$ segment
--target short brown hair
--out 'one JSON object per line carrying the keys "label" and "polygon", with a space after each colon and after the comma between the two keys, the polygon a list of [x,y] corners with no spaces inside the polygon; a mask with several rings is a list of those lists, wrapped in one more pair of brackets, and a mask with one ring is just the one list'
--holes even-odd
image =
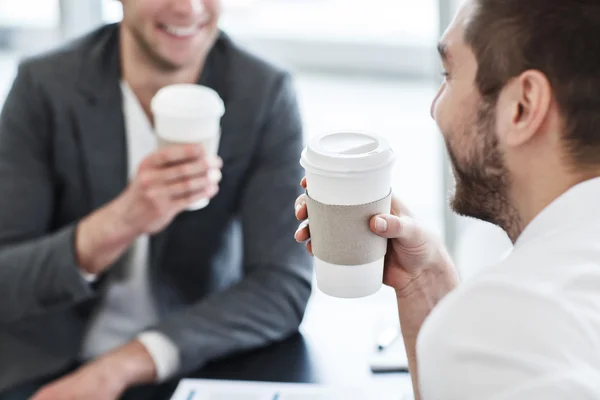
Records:
{"label": "short brown hair", "polygon": [[475,0],[476,8],[466,28],[465,42],[472,47],[478,63],[476,83],[485,101],[495,103],[503,87],[511,80],[527,70],[537,70],[545,74],[551,84],[554,96],[561,111],[564,123],[564,138],[569,155],[577,165],[600,165],[600,0]]}

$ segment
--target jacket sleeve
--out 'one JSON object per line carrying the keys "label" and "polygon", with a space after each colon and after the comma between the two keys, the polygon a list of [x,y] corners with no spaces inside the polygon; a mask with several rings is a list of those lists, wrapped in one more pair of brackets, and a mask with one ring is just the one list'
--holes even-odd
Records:
{"label": "jacket sleeve", "polygon": [[21,64],[0,116],[0,324],[5,324],[71,305],[92,295],[92,290],[80,273],[75,261],[74,242],[75,226],[68,226],[50,233],[56,192],[52,174],[50,135],[50,117],[49,109],[26,64]]}

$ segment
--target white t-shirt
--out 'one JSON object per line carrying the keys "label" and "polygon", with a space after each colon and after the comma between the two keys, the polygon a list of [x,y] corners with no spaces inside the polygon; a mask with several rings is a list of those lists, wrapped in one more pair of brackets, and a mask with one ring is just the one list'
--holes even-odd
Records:
{"label": "white t-shirt", "polygon": [[[99,305],[89,324],[83,341],[81,356],[83,360],[94,358],[106,353],[136,338],[145,346],[154,362],[157,373],[157,380],[161,382],[172,377],[177,373],[180,363],[179,351],[173,342],[164,335],[156,331],[146,330],[158,321],[158,314],[151,291],[148,273],[149,261],[149,235],[141,235],[127,252],[124,270],[111,276]],[[128,170],[130,178],[134,178],[143,159],[157,149],[157,140],[152,126],[136,96],[127,83],[123,81],[121,85],[123,100],[123,109],[128,156]]]}
{"label": "white t-shirt", "polygon": [[435,308],[422,327],[417,344],[417,355],[420,385],[423,400],[555,400],[562,399],[585,400],[600,399],[600,177],[574,186],[542,211],[527,227],[516,243],[512,253],[498,265],[488,268],[449,295]]}

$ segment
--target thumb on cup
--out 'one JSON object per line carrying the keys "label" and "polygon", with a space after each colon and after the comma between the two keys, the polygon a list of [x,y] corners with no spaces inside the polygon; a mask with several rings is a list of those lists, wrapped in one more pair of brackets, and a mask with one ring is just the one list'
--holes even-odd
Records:
{"label": "thumb on cup", "polygon": [[381,237],[390,239],[399,238],[408,238],[412,236],[417,228],[413,220],[409,217],[401,217],[385,214],[387,215],[379,215],[372,218],[370,223],[371,231]]}

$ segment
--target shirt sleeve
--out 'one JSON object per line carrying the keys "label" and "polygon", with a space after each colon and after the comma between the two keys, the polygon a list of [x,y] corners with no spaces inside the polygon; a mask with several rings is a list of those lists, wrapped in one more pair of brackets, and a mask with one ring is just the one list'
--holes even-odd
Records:
{"label": "shirt sleeve", "polygon": [[154,362],[157,373],[157,383],[163,382],[171,378],[178,373],[180,366],[180,357],[179,350],[175,344],[165,335],[156,331],[149,331],[140,334],[137,338],[145,347]]}
{"label": "shirt sleeve", "polygon": [[597,340],[581,317],[577,304],[571,304],[557,294],[515,282],[484,281],[456,291],[444,299],[425,322],[418,338],[417,353],[419,384],[423,400],[477,400],[484,399],[503,400],[540,399],[549,400],[569,398],[586,399],[600,399],[600,367],[597,352]]}

